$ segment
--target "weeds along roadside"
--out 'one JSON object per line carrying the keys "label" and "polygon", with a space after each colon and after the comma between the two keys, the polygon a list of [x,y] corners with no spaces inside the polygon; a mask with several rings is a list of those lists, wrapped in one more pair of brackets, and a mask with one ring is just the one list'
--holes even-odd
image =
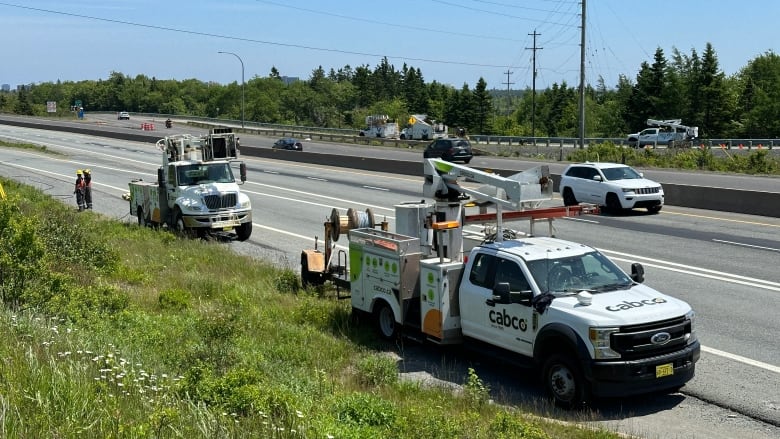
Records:
{"label": "weeds along roadside", "polygon": [[396,360],[382,354],[371,331],[350,322],[349,303],[332,299],[325,290],[300,290],[297,273],[276,269],[272,264],[236,255],[223,245],[179,238],[166,232],[119,223],[91,212],[79,214],[41,192],[1,178],[6,198],[0,201],[0,293],[4,306],[0,316],[0,326],[6,335],[1,343],[0,413],[3,437],[121,437],[125,436],[190,437],[447,437],[610,438],[618,435],[548,422],[491,403],[491,391],[472,370],[459,393],[399,380]]}

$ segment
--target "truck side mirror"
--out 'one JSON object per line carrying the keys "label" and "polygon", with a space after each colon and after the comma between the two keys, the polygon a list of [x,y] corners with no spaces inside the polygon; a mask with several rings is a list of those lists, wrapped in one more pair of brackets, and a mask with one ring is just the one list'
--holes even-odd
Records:
{"label": "truck side mirror", "polygon": [[533,299],[533,290],[523,290],[518,292],[511,292],[510,297],[511,303],[525,303]]}
{"label": "truck side mirror", "polygon": [[495,303],[506,304],[510,304],[510,286],[508,282],[499,282],[494,286],[493,293],[493,300]]}
{"label": "truck side mirror", "polygon": [[242,183],[246,181],[247,177],[247,173],[246,164],[242,162],[240,165],[240,178],[242,182]]}
{"label": "truck side mirror", "polygon": [[644,280],[644,269],[641,263],[632,263],[631,268],[631,278],[636,282],[641,284]]}

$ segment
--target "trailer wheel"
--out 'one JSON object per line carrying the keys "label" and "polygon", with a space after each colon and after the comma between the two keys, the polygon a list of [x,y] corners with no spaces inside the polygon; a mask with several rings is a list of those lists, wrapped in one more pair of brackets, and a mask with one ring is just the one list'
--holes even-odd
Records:
{"label": "trailer wheel", "polygon": [[392,309],[386,302],[383,301],[378,304],[374,314],[376,326],[380,336],[385,339],[390,340],[394,340],[398,334],[398,327]]}
{"label": "trailer wheel", "polygon": [[245,241],[249,239],[252,233],[253,227],[252,221],[251,222],[243,223],[236,227],[235,230],[238,241]]}
{"label": "trailer wheel", "polygon": [[547,392],[553,399],[555,404],[560,407],[567,409],[579,408],[587,404],[590,399],[590,392],[589,387],[577,362],[569,354],[552,354],[545,362],[543,368],[543,381]]}

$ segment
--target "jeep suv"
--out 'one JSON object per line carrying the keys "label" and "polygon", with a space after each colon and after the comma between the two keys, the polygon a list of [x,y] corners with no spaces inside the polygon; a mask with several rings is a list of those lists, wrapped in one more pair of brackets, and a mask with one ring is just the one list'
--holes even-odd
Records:
{"label": "jeep suv", "polygon": [[469,141],[461,138],[445,138],[435,140],[429,144],[427,146],[423,153],[423,158],[440,158],[443,160],[452,162],[461,161],[467,165],[473,157],[471,145]]}
{"label": "jeep suv", "polygon": [[559,187],[565,205],[570,206],[581,202],[597,204],[613,211],[637,208],[645,208],[651,213],[656,213],[660,211],[664,203],[664,191],[660,184],[646,178],[630,166],[616,163],[590,162],[569,165],[562,174]]}

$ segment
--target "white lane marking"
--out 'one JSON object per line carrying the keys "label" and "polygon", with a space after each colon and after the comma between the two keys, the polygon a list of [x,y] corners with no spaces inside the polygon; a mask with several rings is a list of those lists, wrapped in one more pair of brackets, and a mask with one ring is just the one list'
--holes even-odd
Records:
{"label": "white lane marking", "polygon": [[716,349],[711,347],[701,346],[701,350],[708,353],[716,355],[746,364],[767,370],[776,373],[780,373],[780,367],[748,358]]}
{"label": "white lane marking", "polygon": [[767,281],[759,279],[728,273],[717,270],[713,270],[682,264],[634,255],[617,251],[599,248],[598,250],[603,252],[621,256],[623,261],[632,262],[625,258],[631,258],[638,260],[648,261],[655,264],[654,266],[658,268],[666,268],[673,271],[695,274],[703,277],[707,277],[717,279],[727,279],[733,282],[740,283],[739,281],[757,282],[770,289],[776,290],[780,289],[780,283],[771,281]]}
{"label": "white lane marking", "polygon": [[323,178],[315,177],[306,177],[307,179],[326,182],[329,180]]}
{"label": "white lane marking", "polygon": [[364,185],[363,188],[375,190],[385,191],[389,191],[389,189],[387,188],[376,187],[372,186],[368,186]]}
{"label": "white lane marking", "polygon": [[[66,179],[72,177],[71,174],[63,174],[50,171],[43,170],[39,168],[36,168],[18,164],[4,163],[5,165],[13,167],[20,168],[27,170],[33,171],[37,173],[41,173],[59,177],[62,177]],[[109,188],[114,189],[123,193],[129,192],[129,188],[121,188],[106,184],[102,183],[98,183],[93,181],[93,184],[97,186],[101,186]],[[93,166],[93,168],[100,169],[111,169],[113,168],[108,168],[96,166]],[[117,169],[113,170],[122,171]],[[66,161],[70,163],[72,161]]]}
{"label": "white lane marking", "polygon": [[780,249],[768,247],[754,245],[743,243],[731,241],[716,239],[712,239],[713,242],[723,243],[732,245],[745,247],[758,249],[772,251],[776,252],[780,252]]}

